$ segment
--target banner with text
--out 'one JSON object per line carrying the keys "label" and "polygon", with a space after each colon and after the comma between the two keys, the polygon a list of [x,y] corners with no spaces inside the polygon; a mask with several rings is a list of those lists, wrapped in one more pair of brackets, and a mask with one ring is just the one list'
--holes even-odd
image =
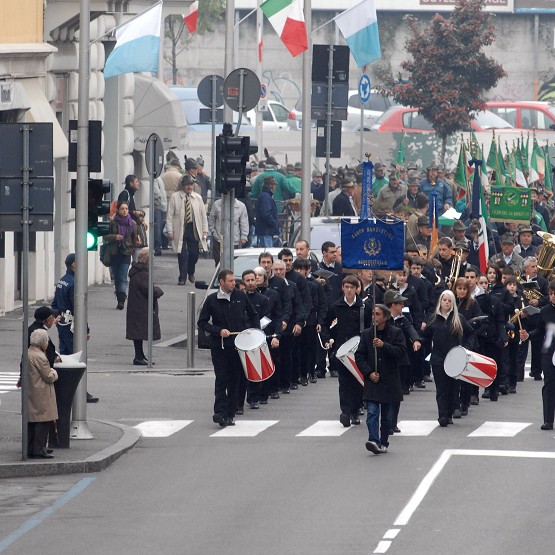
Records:
{"label": "banner with text", "polygon": [[490,214],[490,220],[495,221],[520,224],[530,222],[531,212],[531,208],[530,189],[519,187],[491,187]]}
{"label": "banner with text", "polygon": [[377,220],[365,220],[350,224],[350,219],[342,219],[341,228],[342,264],[344,268],[349,269],[396,270],[403,269],[404,261],[404,223],[400,220],[388,222]]}

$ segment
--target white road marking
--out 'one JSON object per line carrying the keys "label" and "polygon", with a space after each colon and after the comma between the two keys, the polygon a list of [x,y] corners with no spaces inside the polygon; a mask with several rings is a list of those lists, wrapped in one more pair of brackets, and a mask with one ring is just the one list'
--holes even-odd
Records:
{"label": "white road marking", "polygon": [[468,435],[468,437],[514,437],[521,431],[532,424],[531,423],[511,422],[484,422],[480,427]]}
{"label": "white road marking", "polygon": [[329,421],[322,420],[317,422],[316,423],[297,434],[296,437],[338,437],[353,427],[353,426],[346,428],[337,420]]}
{"label": "white road marking", "polygon": [[140,431],[143,437],[168,437],[182,429],[193,422],[193,420],[170,420],[166,421],[148,421],[142,422],[134,427]]}
{"label": "white road marking", "polygon": [[401,431],[400,433],[396,433],[395,436],[427,436],[439,425],[437,420],[429,421],[412,421],[409,420],[405,421],[399,421],[398,426]]}
{"label": "white road marking", "polygon": [[386,553],[391,545],[392,541],[385,541],[381,540],[378,544],[376,548],[373,553],[380,554]]}
{"label": "white road marking", "polygon": [[400,531],[400,529],[390,529],[384,534],[383,538],[387,540],[390,539],[392,540],[393,539],[397,536]]}
{"label": "white road marking", "polygon": [[19,378],[19,372],[0,372],[0,394],[5,393],[10,391],[14,391],[18,389],[16,385]]}
{"label": "white road marking", "polygon": [[213,434],[209,437],[254,437],[263,431],[279,422],[279,420],[261,420],[257,421],[236,421],[236,426],[228,426]]}

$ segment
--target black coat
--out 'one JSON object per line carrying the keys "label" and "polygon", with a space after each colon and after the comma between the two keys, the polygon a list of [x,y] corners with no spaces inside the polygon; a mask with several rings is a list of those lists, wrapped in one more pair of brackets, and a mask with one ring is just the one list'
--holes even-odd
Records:
{"label": "black coat", "polygon": [[[148,340],[148,264],[138,262],[134,262],[129,272],[129,287],[126,320],[126,339],[133,340]],[[164,293],[158,286],[154,286],[153,291],[153,340],[159,340],[161,336],[159,317],[158,300]]]}
{"label": "black coat", "polygon": [[459,314],[464,333],[461,337],[453,331],[451,322],[453,315],[452,311],[446,319],[440,314],[435,315],[422,331],[422,336],[427,339],[433,341],[430,363],[432,365],[443,365],[445,357],[453,347],[462,345],[469,348],[475,339],[475,333],[473,328],[463,316]]}
{"label": "black coat", "polygon": [[401,381],[398,366],[407,351],[402,330],[395,327],[388,322],[383,331],[377,330],[377,337],[384,342],[383,347],[377,349],[377,371],[380,375],[377,383],[372,382],[369,377],[375,369],[375,350],[372,344],[374,337],[374,328],[369,328],[363,332],[359,346],[355,355],[356,362],[365,379],[363,399],[367,401],[376,401],[382,403],[395,403],[403,400]]}
{"label": "black coat", "polygon": [[335,341],[334,350],[338,348],[349,339],[353,337],[361,334],[361,309],[363,306],[363,322],[362,326],[364,330],[372,325],[372,320],[371,307],[364,305],[361,298],[357,294],[355,302],[352,306],[348,305],[343,298],[333,304],[331,308],[328,312],[326,325],[330,326],[333,320],[337,319],[337,323],[331,330],[331,334]]}
{"label": "black coat", "polygon": [[282,315],[281,314],[282,321],[290,322],[292,312],[292,306],[291,295],[287,288],[287,284],[286,280],[276,275],[272,275],[268,281],[268,287],[272,289],[278,293],[280,299]]}
{"label": "black coat", "polygon": [[332,210],[333,216],[341,216],[352,217],[356,216],[354,208],[350,201],[350,196],[342,192],[333,200],[332,206]]}
{"label": "black coat", "polygon": [[410,321],[406,316],[402,315],[401,316],[390,320],[390,324],[394,326],[402,331],[406,346],[406,350],[402,360],[398,364],[409,366],[410,362],[408,354],[410,351],[414,352],[412,345],[417,341],[421,342],[421,338]]}

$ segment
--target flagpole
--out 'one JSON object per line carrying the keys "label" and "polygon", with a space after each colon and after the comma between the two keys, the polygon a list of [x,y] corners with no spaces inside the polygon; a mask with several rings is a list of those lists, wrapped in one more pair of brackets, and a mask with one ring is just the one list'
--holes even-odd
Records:
{"label": "flagpole", "polygon": [[[263,0],[258,0],[256,9],[257,49],[257,56],[256,73],[259,80],[262,84],[263,61],[261,54],[262,54],[262,50],[258,41],[262,40],[263,22],[263,14],[260,5]],[[263,113],[257,109],[256,112],[256,139],[259,153],[264,153],[263,142]]]}
{"label": "flagpole", "polygon": [[89,45],[95,44],[97,42],[101,40],[106,36],[111,35],[121,27],[133,21],[141,16],[158,5],[163,4],[163,0],[159,0],[158,2],[150,6],[144,10],[140,12],[124,22],[114,27],[108,31],[104,33],[95,39],[89,42]]}

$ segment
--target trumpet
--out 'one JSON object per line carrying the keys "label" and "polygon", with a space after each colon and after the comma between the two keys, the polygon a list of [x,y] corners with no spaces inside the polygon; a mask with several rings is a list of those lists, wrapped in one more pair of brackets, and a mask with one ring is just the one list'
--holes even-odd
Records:
{"label": "trumpet", "polygon": [[524,295],[528,300],[529,301],[542,299],[543,295],[540,290],[534,289],[523,289],[523,293]]}
{"label": "trumpet", "polygon": [[447,283],[453,284],[458,279],[461,267],[462,257],[463,252],[461,248],[451,249],[451,254],[453,258],[452,262],[449,276],[447,279]]}

